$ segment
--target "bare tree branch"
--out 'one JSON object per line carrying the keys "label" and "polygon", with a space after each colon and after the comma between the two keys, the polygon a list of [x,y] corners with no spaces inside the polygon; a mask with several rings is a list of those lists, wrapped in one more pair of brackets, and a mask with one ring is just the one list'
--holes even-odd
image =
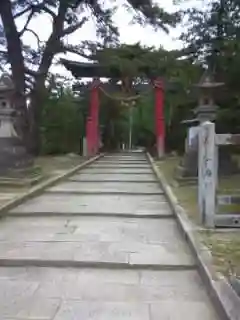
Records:
{"label": "bare tree branch", "polygon": [[31,29],[27,28],[25,28],[25,32],[29,32],[33,34],[37,40],[39,49],[40,49],[41,45],[41,41],[37,33]]}
{"label": "bare tree branch", "polygon": [[14,15],[14,19],[18,18],[22,16],[28,12],[31,11],[30,18],[28,18],[29,20],[28,24],[29,23],[34,13],[39,12],[42,10],[43,11],[46,13],[48,13],[53,19],[56,18],[56,14],[49,8],[43,2],[43,3],[42,3],[35,5],[30,5],[26,8],[19,12]]}
{"label": "bare tree branch", "polygon": [[23,28],[19,33],[19,37],[21,37],[27,29],[28,26],[34,14],[34,10],[32,10],[28,17],[26,22]]}
{"label": "bare tree branch", "polygon": [[36,76],[38,73],[38,72],[31,69],[26,66],[25,67],[25,75],[27,76],[28,75],[32,77]]}
{"label": "bare tree branch", "polygon": [[25,80],[32,84],[34,84],[34,82],[35,82],[33,77],[29,75],[26,75],[25,78]]}
{"label": "bare tree branch", "polygon": [[34,8],[35,12],[44,11],[46,13],[47,13],[53,17],[51,18],[55,19],[57,16],[51,9],[44,4],[44,0],[43,3],[41,3],[37,5],[34,6]]}
{"label": "bare tree branch", "polygon": [[36,84],[37,88],[43,88],[44,86],[44,82],[53,59],[55,54],[56,54],[56,48],[58,48],[60,41],[61,34],[63,29],[65,16],[68,8],[68,1],[61,1],[59,6],[58,8],[58,12],[56,16],[53,20],[52,32],[47,41],[42,56],[39,66],[38,70],[39,72],[38,80]]}
{"label": "bare tree branch", "polygon": [[29,6],[21,11],[15,14],[13,17],[15,19],[20,17],[31,10],[32,10],[32,5]]}
{"label": "bare tree branch", "polygon": [[83,57],[87,59],[92,60],[92,55],[90,54],[86,54],[83,50],[83,49],[76,46],[68,45],[61,44],[61,46],[59,48],[58,53],[73,53]]}
{"label": "bare tree branch", "polygon": [[88,20],[88,18],[87,17],[83,17],[83,19],[77,23],[68,27],[64,29],[61,35],[61,37],[63,37],[70,34],[74,32],[83,26]]}

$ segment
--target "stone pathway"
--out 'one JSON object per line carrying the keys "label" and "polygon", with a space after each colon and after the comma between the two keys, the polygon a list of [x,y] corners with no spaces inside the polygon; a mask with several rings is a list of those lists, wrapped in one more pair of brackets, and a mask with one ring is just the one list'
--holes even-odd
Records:
{"label": "stone pathway", "polygon": [[8,213],[8,217],[0,221],[0,320],[184,320],[214,320],[218,319],[206,293],[187,245],[179,232],[174,218],[158,183],[143,153],[109,155],[104,157],[68,179],[49,189],[41,195],[24,203]]}

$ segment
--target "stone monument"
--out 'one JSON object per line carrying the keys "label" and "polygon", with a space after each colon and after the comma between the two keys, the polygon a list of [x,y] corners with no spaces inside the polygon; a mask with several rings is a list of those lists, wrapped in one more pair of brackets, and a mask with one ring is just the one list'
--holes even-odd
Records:
{"label": "stone monument", "polygon": [[187,134],[185,142],[185,151],[184,156],[178,168],[178,178],[184,178],[197,177],[197,168],[196,164],[198,161],[198,138],[199,120],[197,119],[193,119],[189,120],[185,120],[181,123],[187,125]]}
{"label": "stone monument", "polygon": [[[214,92],[216,95],[216,89],[220,88],[225,84],[218,82],[214,82],[210,74],[206,71],[203,75],[199,83],[194,86],[198,88],[199,94],[199,99],[198,106],[193,111],[196,117],[195,119],[185,121],[185,123],[192,122],[200,124],[206,121],[215,121],[218,108],[214,101]],[[198,175],[198,134],[195,135],[186,151],[182,160],[177,170],[177,178],[191,178],[196,179]],[[238,170],[237,164],[231,159],[231,154],[227,150],[219,148],[219,174],[224,175],[236,173]],[[193,133],[193,129],[189,129],[188,134]],[[197,126],[194,126],[195,130],[195,134],[197,131]]]}
{"label": "stone monument", "polygon": [[16,111],[14,105],[14,86],[10,76],[3,74],[0,79],[0,177],[20,178],[25,175],[27,169],[31,168],[33,164],[33,160],[27,152],[23,142],[16,130],[15,125],[17,118]]}

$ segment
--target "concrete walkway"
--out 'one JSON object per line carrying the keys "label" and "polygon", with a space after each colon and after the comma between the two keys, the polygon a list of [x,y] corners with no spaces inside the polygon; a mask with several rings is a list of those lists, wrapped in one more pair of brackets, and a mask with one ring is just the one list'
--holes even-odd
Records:
{"label": "concrete walkway", "polygon": [[0,320],[163,320],[214,320],[218,319],[206,293],[187,245],[181,237],[174,218],[158,183],[143,153],[109,155],[102,158],[77,174],[49,189],[43,194],[24,203],[8,213],[8,217],[0,221]]}

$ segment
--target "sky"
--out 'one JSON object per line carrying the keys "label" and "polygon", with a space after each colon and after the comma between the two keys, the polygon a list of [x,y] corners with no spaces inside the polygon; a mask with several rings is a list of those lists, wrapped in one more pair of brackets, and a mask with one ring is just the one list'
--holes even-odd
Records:
{"label": "sky", "polygon": [[[123,5],[125,0],[117,0],[119,7],[114,17],[114,20],[119,28],[120,34],[120,41],[123,43],[132,44],[138,42],[144,45],[158,47],[162,46],[168,50],[180,48],[183,44],[177,39],[181,33],[183,27],[179,26],[170,30],[169,34],[167,34],[161,30],[155,31],[149,26],[130,25],[131,18],[131,14],[127,12]],[[71,44],[76,44],[81,43],[82,40],[92,40],[97,39],[95,31],[94,22],[90,19],[82,28],[66,38],[67,42]],[[173,12],[182,9],[192,7],[201,7],[203,4],[203,0],[180,0],[181,4],[174,5],[172,0],[154,0],[158,4],[168,12]],[[45,41],[48,37],[51,30],[51,21],[49,16],[41,16],[40,18],[34,19],[30,25],[31,28],[37,32],[41,41]],[[52,65],[51,71],[70,76],[70,74],[64,67],[57,65]],[[30,33],[26,33],[24,41],[29,44],[36,45],[36,38]],[[84,60],[73,54],[68,54],[63,56],[72,60]],[[21,20],[18,24],[21,25]]]}

